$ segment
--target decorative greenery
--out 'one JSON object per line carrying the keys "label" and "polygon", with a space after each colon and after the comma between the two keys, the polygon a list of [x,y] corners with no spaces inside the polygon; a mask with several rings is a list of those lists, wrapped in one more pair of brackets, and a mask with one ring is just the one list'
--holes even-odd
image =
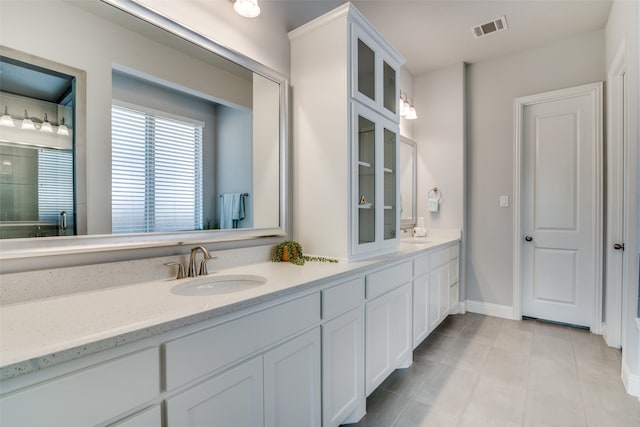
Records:
{"label": "decorative greenery", "polygon": [[323,257],[315,257],[303,255],[302,248],[298,242],[292,241],[284,241],[276,246],[275,254],[271,261],[276,262],[289,262],[298,265],[303,265],[307,261],[326,262],[335,263],[339,260]]}

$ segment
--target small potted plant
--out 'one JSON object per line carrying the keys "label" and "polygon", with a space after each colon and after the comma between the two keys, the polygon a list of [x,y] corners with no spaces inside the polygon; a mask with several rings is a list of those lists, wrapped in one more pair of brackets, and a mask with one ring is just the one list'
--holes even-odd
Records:
{"label": "small potted plant", "polygon": [[298,242],[292,241],[284,241],[276,246],[275,253],[272,259],[273,262],[289,262],[296,265],[304,265],[305,261],[313,261],[337,263],[338,261],[334,259],[322,257],[312,257],[303,255],[302,248]]}

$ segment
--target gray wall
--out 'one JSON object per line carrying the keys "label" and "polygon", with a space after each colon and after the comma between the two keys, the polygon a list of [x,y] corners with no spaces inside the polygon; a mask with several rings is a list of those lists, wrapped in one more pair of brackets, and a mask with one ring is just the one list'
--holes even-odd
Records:
{"label": "gray wall", "polygon": [[[417,216],[425,218],[426,229],[444,229],[459,230],[463,228],[464,199],[463,154],[465,125],[464,108],[464,64],[461,63],[418,76],[414,79],[415,105],[420,117],[414,123],[414,134],[418,147],[418,173]],[[439,212],[433,213],[427,210],[428,191],[437,186],[442,196]]]}
{"label": "gray wall", "polygon": [[[513,242],[513,210],[511,204],[513,192],[513,134],[514,98],[605,80],[604,31],[596,31],[520,53],[478,63],[467,66],[467,157],[466,198],[467,210],[466,297],[471,300],[512,307]],[[500,208],[498,202],[499,195],[509,195],[509,208]]]}

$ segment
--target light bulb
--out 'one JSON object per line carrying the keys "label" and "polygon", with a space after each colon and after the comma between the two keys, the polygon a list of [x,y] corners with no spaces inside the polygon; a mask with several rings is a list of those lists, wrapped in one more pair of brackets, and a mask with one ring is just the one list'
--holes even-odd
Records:
{"label": "light bulb", "polygon": [[0,125],[4,126],[13,127],[15,126],[13,119],[8,113],[7,106],[5,106],[5,109],[4,113],[0,119]]}
{"label": "light bulb", "polygon": [[44,116],[44,120],[41,126],[40,130],[44,132],[52,133],[54,131],[53,130],[52,126],[48,120],[47,114],[45,112]]}
{"label": "light bulb", "polygon": [[23,129],[34,130],[36,129],[34,124],[33,122],[28,116],[27,110],[24,110],[24,118],[22,122],[21,128]]}

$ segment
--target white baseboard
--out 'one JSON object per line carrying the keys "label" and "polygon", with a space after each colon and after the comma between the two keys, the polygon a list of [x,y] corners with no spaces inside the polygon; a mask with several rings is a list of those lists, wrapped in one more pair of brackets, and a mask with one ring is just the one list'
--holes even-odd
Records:
{"label": "white baseboard", "polygon": [[633,374],[627,364],[623,360],[622,367],[622,380],[626,390],[628,394],[638,397],[640,401],[640,375]]}
{"label": "white baseboard", "polygon": [[452,306],[449,311],[449,314],[464,314],[466,311],[466,306],[464,301],[462,301],[457,304],[457,305]]}
{"label": "white baseboard", "polygon": [[481,314],[497,317],[508,319],[513,319],[513,307],[484,302],[470,300],[466,300],[466,311]]}

